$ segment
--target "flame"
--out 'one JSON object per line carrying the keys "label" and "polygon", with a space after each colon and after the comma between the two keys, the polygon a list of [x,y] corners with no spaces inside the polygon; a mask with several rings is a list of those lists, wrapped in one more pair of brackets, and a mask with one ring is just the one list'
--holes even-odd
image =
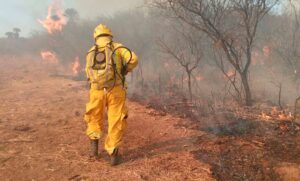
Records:
{"label": "flame", "polygon": [[38,19],[38,22],[47,30],[49,34],[53,34],[55,32],[61,32],[63,28],[67,23],[67,21],[66,17],[65,17],[63,12],[57,3],[52,3],[48,8],[48,12],[47,16],[45,20],[42,20]]}
{"label": "flame", "polygon": [[258,62],[256,58],[252,58],[252,65],[255,65],[253,66],[257,65],[257,61]]}
{"label": "flame", "polygon": [[254,51],[253,53],[252,51],[252,65],[257,65],[260,61],[258,52]]}
{"label": "flame", "polygon": [[263,53],[265,57],[269,57],[271,52],[271,50],[269,46],[265,45],[263,48]]}
{"label": "flame", "polygon": [[231,78],[235,76],[236,75],[235,71],[231,70],[230,70],[225,74],[230,78]]}
{"label": "flame", "polygon": [[292,120],[293,116],[292,118],[292,113],[290,112],[287,114],[282,113],[278,115],[279,119],[279,120],[284,121]]}
{"label": "flame", "polygon": [[266,115],[268,114],[264,112],[261,113],[260,118],[264,120],[270,120],[270,119],[282,121],[288,121],[293,119],[292,113],[290,112],[286,113],[286,111],[282,110],[278,110],[278,108],[277,107],[273,107],[270,113],[270,115]]}
{"label": "flame", "polygon": [[170,66],[170,64],[166,62],[165,61],[164,66],[165,68],[169,68]]}
{"label": "flame", "polygon": [[272,117],[267,115],[265,112],[262,112],[260,118],[264,120],[268,120],[267,121],[271,119]]}
{"label": "flame", "polygon": [[58,59],[56,54],[53,52],[49,51],[45,50],[47,51],[41,51],[40,54],[43,60],[49,63],[56,64],[58,63]]}
{"label": "flame", "polygon": [[279,114],[279,110],[278,112],[277,107],[272,107],[271,115],[274,116],[278,115]]}
{"label": "flame", "polygon": [[259,53],[260,52],[254,51],[252,53],[252,58],[251,63],[253,66],[260,65],[264,65],[266,61],[270,54],[270,48],[268,46],[264,46],[263,50],[263,54]]}
{"label": "flame", "polygon": [[204,80],[204,77],[200,75],[196,77],[197,82],[198,81],[200,81]]}
{"label": "flame", "polygon": [[79,74],[80,68],[80,60],[78,56],[75,58],[75,60],[72,67],[72,71],[74,76],[77,76]]}

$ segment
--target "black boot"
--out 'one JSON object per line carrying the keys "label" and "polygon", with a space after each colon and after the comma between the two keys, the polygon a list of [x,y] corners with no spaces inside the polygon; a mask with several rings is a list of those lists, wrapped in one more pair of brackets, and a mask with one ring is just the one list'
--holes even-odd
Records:
{"label": "black boot", "polygon": [[110,162],[111,166],[115,166],[119,164],[120,164],[121,159],[118,152],[119,152],[117,147],[116,149],[114,149],[113,153],[110,157]]}
{"label": "black boot", "polygon": [[99,140],[91,140],[90,154],[90,158],[94,159],[98,159],[99,158],[98,151],[98,146]]}

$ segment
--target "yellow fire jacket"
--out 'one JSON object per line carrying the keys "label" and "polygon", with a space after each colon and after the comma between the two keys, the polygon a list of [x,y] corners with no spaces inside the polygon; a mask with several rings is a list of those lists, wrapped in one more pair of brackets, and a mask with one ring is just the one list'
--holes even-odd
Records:
{"label": "yellow fire jacket", "polygon": [[[123,47],[123,45],[119,43],[112,42],[112,39],[109,37],[101,37],[97,39],[96,44],[89,51],[86,58],[86,65],[85,69],[87,77],[91,85],[91,89],[97,89],[97,90],[105,88],[111,88],[115,86],[123,85],[124,87],[125,81],[124,83],[126,73],[131,71],[137,66],[138,62],[138,58],[136,54]],[[106,68],[103,70],[97,70],[92,66],[94,65],[96,49],[97,49],[97,52],[105,52],[106,62]],[[125,75],[122,70],[126,64],[126,70]],[[116,50],[114,54],[112,53]]]}

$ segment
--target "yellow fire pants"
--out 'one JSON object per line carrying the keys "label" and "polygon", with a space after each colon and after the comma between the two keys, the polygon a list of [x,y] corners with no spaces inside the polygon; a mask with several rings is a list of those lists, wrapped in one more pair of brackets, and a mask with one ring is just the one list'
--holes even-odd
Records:
{"label": "yellow fire pants", "polygon": [[126,96],[126,92],[122,86],[117,86],[108,92],[106,90],[102,90],[90,89],[90,99],[86,106],[85,120],[87,124],[87,128],[86,133],[89,138],[93,140],[101,138],[103,132],[104,122],[104,115],[107,109],[108,121],[108,134],[105,141],[105,150],[111,155],[116,147],[117,149],[121,142],[123,135],[125,127],[126,129],[127,124],[126,120],[127,116],[127,109],[125,105]]}

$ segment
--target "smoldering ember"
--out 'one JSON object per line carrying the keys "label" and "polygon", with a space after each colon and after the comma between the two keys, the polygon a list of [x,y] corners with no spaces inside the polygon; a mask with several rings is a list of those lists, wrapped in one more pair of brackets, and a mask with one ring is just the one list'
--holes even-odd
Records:
{"label": "smoldering ember", "polygon": [[186,180],[209,181],[213,180],[228,181],[300,181],[300,0],[156,0],[106,1],[102,0],[76,1],[65,0],[41,1],[29,0],[25,2],[12,0],[2,3],[0,17],[0,162],[0,178],[7,181],[22,180],[102,180],[131,181],[146,180],[179,181]]}

